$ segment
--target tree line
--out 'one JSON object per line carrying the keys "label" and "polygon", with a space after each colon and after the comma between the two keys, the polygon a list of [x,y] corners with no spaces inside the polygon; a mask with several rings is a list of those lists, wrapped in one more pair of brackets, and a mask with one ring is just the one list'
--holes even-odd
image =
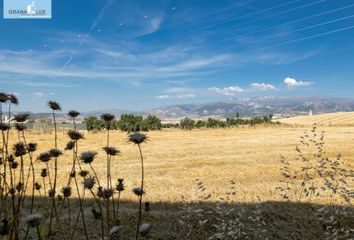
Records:
{"label": "tree line", "polygon": [[[129,132],[145,131],[156,130],[161,130],[162,126],[161,120],[157,116],[150,115],[145,118],[141,116],[134,115],[130,114],[122,114],[119,120],[113,120],[110,124],[109,128],[115,130],[119,130]],[[101,119],[94,117],[85,118],[84,123],[88,131],[107,129],[107,123]]]}
{"label": "tree line", "polygon": [[[109,128],[111,129],[124,131],[128,132],[161,130],[163,128],[179,128],[187,130],[191,130],[197,128],[224,128],[236,126],[241,125],[247,125],[254,126],[258,124],[279,124],[279,122],[272,122],[273,115],[261,117],[256,117],[248,119],[239,118],[239,114],[236,114],[236,118],[227,118],[226,120],[222,120],[211,118],[206,119],[208,120],[194,120],[188,117],[184,118],[178,123],[162,123],[160,119],[156,116],[150,115],[145,118],[144,117],[131,114],[122,114],[119,120],[115,120],[111,122]],[[84,123],[88,131],[97,130],[102,130],[108,127],[106,122],[99,118],[95,117],[89,117],[84,119]]]}
{"label": "tree line", "polygon": [[179,126],[182,129],[191,130],[195,128],[224,128],[242,125],[247,125],[254,126],[258,124],[279,124],[279,122],[274,122],[272,121],[273,117],[273,115],[266,116],[262,117],[256,117],[247,119],[239,118],[239,114],[236,114],[236,118],[227,118],[226,120],[222,120],[211,118],[206,119],[208,120],[194,120],[190,118],[187,117],[181,120]]}

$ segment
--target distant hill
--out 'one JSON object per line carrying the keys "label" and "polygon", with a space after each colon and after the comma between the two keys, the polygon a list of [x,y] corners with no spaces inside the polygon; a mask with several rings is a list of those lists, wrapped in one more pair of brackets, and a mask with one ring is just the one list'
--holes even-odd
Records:
{"label": "distant hill", "polygon": [[129,114],[134,112],[132,112],[127,110],[115,109],[106,109],[102,110],[92,111],[87,112],[83,112],[82,115],[83,116],[85,117],[90,116],[94,116],[99,117],[103,114],[106,113],[110,113],[116,116],[116,117],[120,117],[123,114]]}
{"label": "distant hill", "polygon": [[280,122],[290,124],[297,124],[310,125],[315,123],[323,125],[354,125],[354,112],[338,112],[336,113],[325,114],[310,116],[301,116],[279,120]]}
{"label": "distant hill", "polygon": [[[310,109],[314,115],[337,112],[349,112],[354,111],[354,99],[314,96],[299,96],[297,97],[265,97],[253,98],[233,99],[225,101],[207,103],[203,104],[191,104],[167,106],[158,108],[145,110],[140,112],[134,112],[126,110],[116,109],[108,109],[86,112],[82,112],[81,119],[88,116],[99,116],[104,113],[111,113],[118,117],[123,114],[134,114],[146,116],[150,114],[155,115],[164,120],[179,120],[185,117],[190,117],[196,119],[205,119],[210,117],[222,119],[229,117],[235,117],[237,111],[241,117],[248,117],[263,116],[271,114],[275,115],[280,118],[290,117],[302,115],[308,115]],[[51,113],[41,113],[32,115],[35,118],[51,117]],[[66,114],[59,113],[58,117],[63,119],[67,118]]]}
{"label": "distant hill", "polygon": [[211,117],[220,118],[235,117],[236,112],[239,112],[241,117],[247,117],[262,116],[272,114],[281,117],[289,117],[303,115],[308,115],[310,110],[315,114],[331,113],[336,112],[343,112],[354,111],[354,99],[348,99],[328,97],[312,96],[305,97],[263,97],[257,98],[235,99],[219,102],[202,104],[182,105],[169,106],[145,111],[143,115],[152,114],[167,120],[179,119],[187,116],[194,118],[206,118]]}

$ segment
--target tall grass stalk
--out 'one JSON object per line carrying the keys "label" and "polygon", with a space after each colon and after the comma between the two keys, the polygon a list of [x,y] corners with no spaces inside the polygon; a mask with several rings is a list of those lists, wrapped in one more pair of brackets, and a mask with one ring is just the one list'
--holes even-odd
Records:
{"label": "tall grass stalk", "polygon": [[141,147],[141,144],[147,141],[147,138],[145,134],[139,133],[137,132],[129,135],[129,141],[133,143],[138,146],[140,156],[141,168],[141,183],[139,188],[136,188],[132,191],[138,196],[139,202],[138,220],[137,224],[136,231],[136,239],[140,238],[139,237],[139,230],[141,225],[142,219],[142,201],[144,193],[145,193],[144,188],[144,160]]}
{"label": "tall grass stalk", "polygon": [[[49,230],[49,235],[50,237],[52,233],[52,229],[53,219],[55,217],[58,224],[61,225],[60,222],[57,210],[55,197],[56,195],[57,184],[58,166],[58,156],[61,154],[54,154],[54,175],[53,186],[51,190],[51,200]],[[58,136],[57,129],[57,125],[55,111],[61,111],[61,107],[59,103],[53,101],[49,101],[48,104],[49,108],[53,109],[52,110],[52,117],[54,125],[54,149],[52,150],[57,151],[58,149],[58,142],[57,140]]]}

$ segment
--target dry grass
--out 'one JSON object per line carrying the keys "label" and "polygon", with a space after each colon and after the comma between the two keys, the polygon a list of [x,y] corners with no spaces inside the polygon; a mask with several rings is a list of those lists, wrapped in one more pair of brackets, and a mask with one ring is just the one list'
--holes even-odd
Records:
{"label": "dry grass", "polygon": [[[151,202],[152,212],[143,212],[144,220],[154,225],[149,239],[191,239],[196,240],[219,239],[345,239],[354,233],[354,209],[350,206],[343,208],[331,199],[317,198],[310,203],[284,202],[277,188],[281,183],[281,154],[292,162],[297,156],[295,149],[304,133],[311,131],[311,126],[289,125],[244,127],[225,129],[201,129],[190,131],[172,129],[147,133],[149,138],[148,143],[142,145],[146,169],[145,189],[147,193],[143,200]],[[126,190],[122,194],[123,203],[119,218],[124,228],[124,239],[134,239],[133,233],[136,222],[137,198],[130,190],[140,184],[140,161],[137,147],[129,143],[127,134],[119,131],[111,132],[111,145],[116,147],[121,151],[121,155],[113,158],[112,167],[112,177],[125,179]],[[318,128],[325,131],[325,157],[335,158],[340,152],[346,165],[351,168],[354,164],[354,127],[332,126],[323,126]],[[106,132],[89,133],[85,132],[85,139],[79,141],[79,153],[93,149],[99,153],[93,165],[103,180],[106,172],[106,157],[102,148],[106,143]],[[35,155],[53,148],[53,134],[26,131],[27,142],[38,142],[38,149]],[[72,152],[69,151],[59,158],[58,188],[65,186],[72,166]],[[90,239],[99,239],[98,222],[92,218],[91,208],[95,206],[87,193],[84,207]],[[48,205],[47,199],[36,198],[36,212],[45,212]],[[59,148],[63,149],[69,139],[65,130],[59,130]],[[71,197],[72,215],[77,216],[79,209],[77,200]],[[79,224],[76,239],[84,239],[82,225]],[[35,163],[37,177],[41,169],[45,167],[40,161]],[[64,205],[62,211],[62,221],[67,221],[67,209]],[[229,201],[226,193],[231,191],[236,191]],[[235,181],[234,189],[230,190],[230,179]],[[13,131],[10,139],[17,140],[17,134]],[[211,197],[204,201],[199,201],[210,193]],[[198,190],[196,186],[199,182],[203,190]],[[220,201],[219,197],[226,197],[226,201]],[[345,237],[337,238],[339,232]],[[29,211],[25,207],[24,212]],[[56,239],[62,239],[59,235]]]}
{"label": "dry grass", "polygon": [[354,126],[354,112],[339,112],[337,113],[333,113],[317,115],[309,116],[302,116],[285,119],[281,119],[280,122],[288,124],[307,125],[311,125],[315,123],[326,126]]}
{"label": "dry grass", "polygon": [[[246,203],[251,203],[259,200],[263,201],[280,200],[279,193],[275,190],[280,180],[280,154],[290,158],[295,158],[295,148],[298,144],[299,138],[310,127],[258,127],[254,128],[241,128],[202,130],[185,131],[177,130],[166,130],[148,133],[149,142],[142,146],[146,164],[146,200],[153,202],[180,202],[183,196],[186,200],[198,200],[195,191],[195,179],[202,179],[205,185],[214,196],[209,201],[216,201],[217,197],[225,193],[228,181],[232,179],[236,181],[237,195],[237,200]],[[111,136],[111,144],[121,150],[121,156],[114,158],[112,169],[112,176],[124,178],[128,189],[138,186],[140,177],[138,151],[136,147],[128,143],[126,133],[116,131]],[[324,127],[326,143],[325,148],[327,157],[334,157],[341,152],[344,162],[354,165],[354,127]],[[100,175],[105,173],[105,155],[101,147],[105,145],[105,136],[103,132],[85,134],[86,139],[80,142],[80,151],[95,150],[100,154],[93,164]],[[31,141],[38,142],[39,152],[49,150],[52,146],[52,134],[38,134],[29,132],[26,137]],[[71,153],[66,153],[59,160],[59,186],[64,186],[71,167]],[[63,149],[68,139],[64,131],[59,133],[59,147]],[[130,192],[123,192],[123,200],[136,200],[135,196]],[[42,163],[37,162],[36,167],[39,173]],[[326,199],[322,199],[320,203],[325,203]]]}

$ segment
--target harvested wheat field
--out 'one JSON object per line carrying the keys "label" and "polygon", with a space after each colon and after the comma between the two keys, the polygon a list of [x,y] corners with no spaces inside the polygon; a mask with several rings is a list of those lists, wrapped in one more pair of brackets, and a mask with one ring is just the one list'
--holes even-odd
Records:
{"label": "harvested wheat field", "polygon": [[281,119],[280,122],[287,124],[310,125],[316,123],[320,125],[329,126],[354,126],[354,112],[338,112],[336,113],[322,114],[318,115],[308,116],[302,116],[284,119]]}
{"label": "harvested wheat field", "polygon": [[[151,211],[143,213],[144,219],[154,226],[149,239],[293,239],[332,239],[339,236],[347,240],[354,232],[353,210],[350,206],[352,200],[354,153],[354,127],[328,127],[262,126],[254,127],[240,127],[225,129],[204,129],[184,131],[178,129],[147,132],[148,141],[141,145],[145,163],[145,188],[144,202],[149,202]],[[125,189],[122,193],[120,213],[116,220],[124,226],[123,239],[133,239],[138,203],[132,189],[139,185],[141,177],[139,151],[136,145],[129,143],[127,133],[113,131],[110,135],[110,143],[121,151],[120,155],[112,158],[112,179],[124,178]],[[105,182],[106,164],[106,156],[102,148],[106,143],[106,132],[102,131],[94,133],[84,132],[85,139],[79,141],[79,153],[90,150],[99,152],[92,165],[100,177],[101,182]],[[326,182],[331,185],[326,189],[324,180],[315,173],[317,161],[323,157],[342,163],[339,165],[345,169],[347,182],[343,188],[336,182]],[[59,159],[58,187],[66,187],[72,164],[72,152],[66,151]],[[38,153],[46,151],[53,147],[53,134],[32,132],[25,133],[29,142],[34,141],[38,143]],[[70,205],[62,204],[60,209],[64,214],[62,221],[66,222],[79,212],[79,206],[74,194],[68,201],[73,201]],[[94,219],[91,211],[96,207],[91,195],[87,191],[84,203],[87,227],[98,224]],[[61,129],[58,135],[58,148],[63,149],[69,140],[65,130]],[[43,189],[36,192],[36,205],[39,209],[49,207],[49,203],[42,200]],[[322,140],[322,157],[315,158],[317,146]],[[101,235],[98,229],[89,233],[89,238],[96,239]],[[35,169],[39,176],[41,168],[46,168],[42,162],[36,162]],[[300,154],[312,160],[304,164],[298,159]],[[338,170],[333,176],[342,180],[344,175]],[[80,232],[84,231],[80,221],[75,227]],[[337,195],[330,192],[331,186],[336,186]],[[85,239],[84,235],[73,234],[78,239]],[[82,163],[82,168],[92,172],[88,166]],[[345,194],[350,197],[349,201],[345,201]],[[302,171],[304,166],[311,170]],[[338,231],[337,223],[342,225]],[[58,239],[65,237],[59,234]],[[289,174],[289,182],[285,176]],[[80,188],[84,189],[80,180]],[[290,168],[284,172],[284,167]],[[71,217],[66,212],[71,212]],[[12,139],[17,136],[13,134]]]}
{"label": "harvested wheat field", "polygon": [[[197,130],[190,131],[174,130],[166,130],[147,133],[149,141],[141,146],[145,159],[147,200],[152,201],[179,202],[183,198],[189,201],[197,200],[195,180],[201,179],[213,196],[210,201],[218,200],[219,195],[224,194],[230,180],[236,180],[237,201],[247,202],[279,200],[279,194],[275,190],[280,180],[280,156],[284,155],[290,160],[295,158],[295,149],[305,131],[310,131],[312,127],[266,127],[259,126],[255,128],[247,127],[241,128]],[[130,189],[138,185],[140,177],[140,168],[139,151],[135,145],[128,143],[128,134],[121,132],[112,132],[111,137],[111,145],[116,147],[122,152],[112,162],[112,176],[125,179],[126,187]],[[329,157],[334,157],[339,154],[343,154],[343,160],[348,164],[354,165],[354,127],[326,127],[319,130],[325,130],[325,149]],[[91,150],[98,152],[98,156],[93,164],[98,174],[104,176],[106,169],[106,158],[105,153],[102,149],[106,142],[105,131],[95,133],[84,133],[85,139],[79,143],[79,152]],[[65,184],[72,165],[71,152],[67,152],[59,159],[59,185]],[[42,152],[52,148],[53,135],[28,133],[28,141],[38,142],[38,151]],[[69,140],[64,131],[59,134],[59,148],[64,149],[66,144]],[[124,194],[123,199],[134,200],[134,195],[129,193]]]}

